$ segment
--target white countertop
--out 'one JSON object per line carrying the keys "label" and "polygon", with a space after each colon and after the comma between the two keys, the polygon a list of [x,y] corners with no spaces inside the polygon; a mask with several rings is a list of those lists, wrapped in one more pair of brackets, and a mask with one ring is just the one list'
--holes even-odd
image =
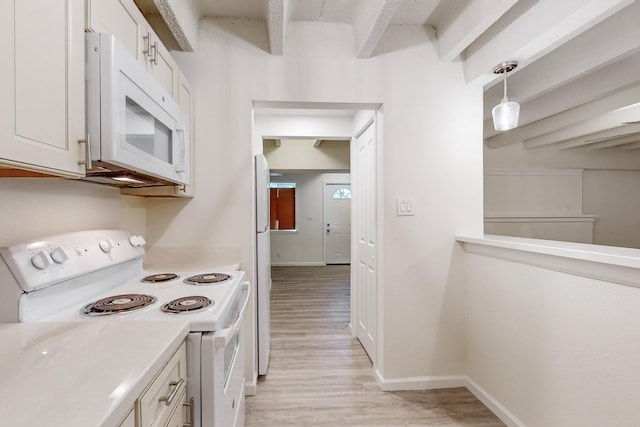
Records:
{"label": "white countertop", "polygon": [[188,332],[188,323],[176,322],[105,322],[26,323],[0,325],[0,424],[14,427],[53,426],[117,426],[131,410],[136,399],[179,346]]}
{"label": "white countertop", "polygon": [[503,259],[580,276],[632,286],[640,287],[640,249],[633,248],[615,247],[591,244],[495,235],[485,235],[481,237],[474,237],[456,236],[456,240],[461,244],[466,252]]}

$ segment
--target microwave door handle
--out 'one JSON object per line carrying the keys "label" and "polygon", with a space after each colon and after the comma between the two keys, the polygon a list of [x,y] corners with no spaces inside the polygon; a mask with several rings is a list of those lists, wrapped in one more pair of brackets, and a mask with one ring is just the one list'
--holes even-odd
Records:
{"label": "microwave door handle", "polygon": [[240,310],[236,320],[232,326],[221,330],[217,331],[216,335],[214,339],[214,343],[216,348],[223,348],[227,346],[238,332],[242,326],[244,319],[244,313],[247,307],[251,291],[250,282],[243,282],[242,285],[243,289],[243,293],[246,293],[245,299],[241,309]]}
{"label": "microwave door handle", "polygon": [[176,172],[186,172],[186,147],[185,134],[185,130],[182,126],[178,125],[176,128],[176,132],[180,134],[179,144],[178,149],[178,158],[175,166]]}

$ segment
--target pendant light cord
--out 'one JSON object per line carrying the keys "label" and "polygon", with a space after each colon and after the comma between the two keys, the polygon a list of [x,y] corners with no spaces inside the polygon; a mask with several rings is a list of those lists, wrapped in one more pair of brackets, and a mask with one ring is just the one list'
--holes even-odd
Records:
{"label": "pendant light cord", "polygon": [[503,72],[504,76],[504,86],[503,84],[504,90],[504,95],[502,101],[503,102],[508,102],[507,95],[507,72],[506,68]]}

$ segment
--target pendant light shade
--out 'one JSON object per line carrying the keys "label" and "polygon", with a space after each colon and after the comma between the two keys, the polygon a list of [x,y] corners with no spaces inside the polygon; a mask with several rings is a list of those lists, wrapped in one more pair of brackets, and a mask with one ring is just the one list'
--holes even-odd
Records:
{"label": "pendant light shade", "polygon": [[509,101],[505,98],[501,103],[495,106],[492,110],[493,121],[495,130],[500,131],[505,131],[517,127],[519,115],[520,106],[517,102]]}
{"label": "pendant light shade", "polygon": [[504,95],[501,103],[495,106],[492,110],[494,129],[498,131],[505,131],[517,127],[520,109],[520,105],[516,102],[507,100],[507,73],[517,67],[517,62],[512,61],[510,62],[505,62],[495,67],[493,71],[496,74],[504,74]]}

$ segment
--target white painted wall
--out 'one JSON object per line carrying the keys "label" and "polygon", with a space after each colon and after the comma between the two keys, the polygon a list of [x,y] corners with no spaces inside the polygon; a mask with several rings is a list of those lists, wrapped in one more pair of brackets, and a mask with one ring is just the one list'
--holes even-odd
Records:
{"label": "white painted wall", "polygon": [[598,215],[594,231],[594,242],[602,245],[619,246],[635,248],[640,248],[640,197],[638,191],[640,187],[640,170],[588,170],[584,172],[583,181],[584,192],[583,199],[583,212]]}
{"label": "white painted wall", "polygon": [[489,257],[466,253],[466,373],[485,393],[508,409],[521,424],[532,427],[597,426],[631,426],[640,423],[640,407],[635,398],[640,380],[640,293],[638,288],[601,281]]}
{"label": "white painted wall", "polygon": [[290,139],[281,141],[279,146],[268,144],[264,145],[263,152],[267,159],[270,169],[275,170],[311,170],[324,171],[336,170],[347,171],[350,167],[350,146],[349,141],[323,141],[318,147],[314,147],[315,140],[307,140]]}
{"label": "white painted wall", "polygon": [[587,243],[594,243],[594,217],[583,215],[583,171],[579,169],[493,169],[484,171],[484,199],[485,233],[502,235]]}
{"label": "white painted wall", "polygon": [[91,183],[53,178],[1,178],[0,183],[0,205],[2,209],[0,224],[0,247],[22,242],[26,240],[67,232],[91,229],[107,229],[112,228],[128,230],[142,235],[146,235],[145,199],[128,196],[120,196],[118,189]]}
{"label": "white painted wall", "polygon": [[296,201],[297,231],[271,231],[271,255],[272,265],[324,265],[324,238],[325,230],[323,218],[324,183],[350,183],[350,174],[336,173],[320,173],[306,172],[298,173],[284,174],[280,177],[272,177],[271,182],[293,182],[297,183],[296,192]]}
{"label": "white painted wall", "polygon": [[557,169],[502,169],[500,170],[484,170],[485,193],[484,191],[485,216],[574,216],[582,214],[582,170],[576,169],[571,170]]}
{"label": "white painted wall", "polygon": [[[409,378],[462,372],[463,346],[462,280],[454,249],[454,236],[459,233],[482,235],[482,87],[465,86],[461,63],[441,63],[434,45],[422,27],[407,28],[416,45],[368,59],[356,59],[353,33],[350,25],[315,22],[292,22],[283,57],[269,55],[264,24],[259,22],[204,19],[200,25],[199,52],[174,55],[194,87],[196,110],[196,182],[194,200],[180,204],[160,200],[148,202],[148,233],[155,244],[166,246],[187,246],[195,244],[241,248],[241,265],[253,277],[252,245],[254,240],[252,177],[252,101],[344,102],[383,103],[384,121],[384,150],[382,154],[385,181],[380,193],[384,206],[383,224],[385,232],[382,288],[386,299],[381,319],[385,339],[380,369],[383,378]],[[412,217],[395,217],[396,197],[415,197],[416,215]],[[248,316],[248,345],[254,337],[253,318]]]}

